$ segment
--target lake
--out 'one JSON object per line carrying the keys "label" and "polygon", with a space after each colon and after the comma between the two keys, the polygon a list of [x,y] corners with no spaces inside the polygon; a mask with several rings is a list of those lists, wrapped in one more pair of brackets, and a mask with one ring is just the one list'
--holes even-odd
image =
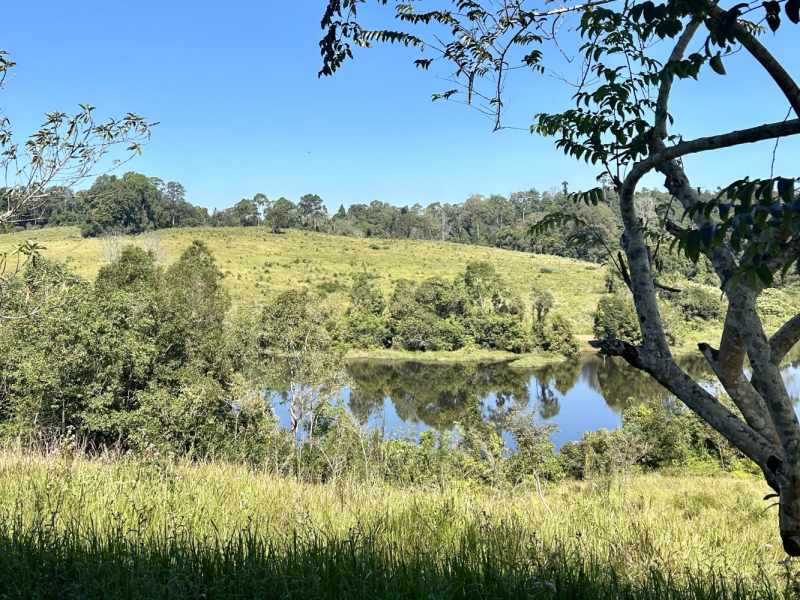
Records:
{"label": "lake", "polygon": [[[348,368],[354,386],[344,391],[344,398],[351,412],[365,425],[383,429],[387,435],[402,435],[415,430],[419,432],[432,428],[450,430],[459,419],[468,402],[477,398],[483,407],[485,418],[498,421],[510,407],[529,408],[537,407],[539,421],[557,424],[559,430],[552,438],[557,447],[568,441],[578,440],[583,432],[603,428],[612,429],[620,425],[622,410],[632,402],[641,402],[655,398],[669,402],[673,396],[648,375],[631,367],[621,359],[582,354],[578,359],[535,368],[513,368],[507,363],[431,363],[411,361],[382,361],[364,360],[350,361]],[[679,357],[677,361],[686,372],[709,388],[717,381],[703,356],[690,354]],[[791,397],[800,405],[800,353],[796,348],[782,370]],[[288,409],[276,403],[278,416],[283,424],[288,424]]]}

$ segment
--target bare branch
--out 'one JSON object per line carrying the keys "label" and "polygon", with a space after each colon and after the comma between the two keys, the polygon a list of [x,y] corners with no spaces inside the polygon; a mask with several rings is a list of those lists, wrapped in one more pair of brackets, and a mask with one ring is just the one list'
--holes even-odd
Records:
{"label": "bare branch", "polygon": [[[656,104],[655,128],[658,133],[663,135],[667,133],[668,110],[668,103],[675,75],[670,72],[669,76],[664,79],[660,88]],[[694,36],[701,23],[700,21],[694,21],[689,23],[680,37],[669,58],[669,62],[676,62],[682,59],[690,41]]]}

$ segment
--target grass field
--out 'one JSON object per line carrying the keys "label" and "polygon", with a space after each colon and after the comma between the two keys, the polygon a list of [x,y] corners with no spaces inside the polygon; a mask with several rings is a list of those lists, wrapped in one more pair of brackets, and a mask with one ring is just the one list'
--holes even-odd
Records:
{"label": "grass field", "polygon": [[534,489],[493,490],[484,488],[402,489],[340,481],[316,486],[268,476],[242,467],[217,464],[194,465],[128,458],[108,461],[63,458],[60,454],[27,455],[7,450],[0,453],[0,598],[420,598],[651,598],[656,599],[779,598],[791,572],[777,538],[777,517],[762,499],[768,489],[761,481],[727,478],[640,476],[628,480],[557,484],[545,491],[546,506]]}
{"label": "grass field", "polygon": [[[350,285],[350,274],[365,269],[378,277],[386,295],[392,288],[392,280],[400,278],[419,280],[436,275],[451,278],[462,272],[470,261],[490,261],[524,298],[534,286],[551,291],[555,299],[555,310],[570,319],[577,334],[591,334],[593,316],[599,296],[603,292],[604,270],[597,265],[576,260],[543,255],[534,255],[498,249],[428,241],[359,239],[290,230],[280,235],[272,234],[265,228],[198,228],[193,229],[160,230],[161,248],[166,250],[166,263],[173,262],[194,239],[202,239],[213,250],[234,299],[246,302],[262,302],[273,294],[297,286],[315,287],[326,282]],[[77,228],[54,228],[0,236],[0,246],[9,247],[26,239],[34,239],[46,247],[45,256],[68,263],[75,272],[92,279],[105,262],[101,239],[82,239]],[[135,236],[130,242],[138,243]]]}

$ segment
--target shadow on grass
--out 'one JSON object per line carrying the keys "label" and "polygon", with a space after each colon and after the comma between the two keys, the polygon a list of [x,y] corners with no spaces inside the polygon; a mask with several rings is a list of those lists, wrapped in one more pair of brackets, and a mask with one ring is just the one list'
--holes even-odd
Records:
{"label": "shadow on grass", "polygon": [[223,542],[209,537],[198,539],[187,532],[142,540],[134,533],[122,531],[100,535],[84,528],[57,532],[45,525],[24,528],[6,527],[0,536],[0,598],[63,599],[83,598],[112,599],[359,598],[372,599],[396,598],[425,600],[444,599],[581,599],[716,600],[785,599],[799,596],[797,583],[785,582],[781,588],[764,576],[758,580],[727,578],[720,572],[685,573],[677,580],[653,570],[631,581],[588,557],[520,546],[510,554],[507,539],[502,543],[503,551],[493,552],[493,543],[465,536],[452,542],[450,550],[433,555],[420,546],[411,552],[354,530],[346,539],[303,538],[288,534],[279,544],[244,531]]}

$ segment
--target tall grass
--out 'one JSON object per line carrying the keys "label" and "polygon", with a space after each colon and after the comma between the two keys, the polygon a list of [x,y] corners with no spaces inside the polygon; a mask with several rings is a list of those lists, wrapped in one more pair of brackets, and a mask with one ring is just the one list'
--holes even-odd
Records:
{"label": "tall grass", "polygon": [[776,517],[761,500],[765,487],[756,480],[640,476],[628,482],[623,504],[622,482],[568,483],[545,491],[548,509],[536,491],[523,488],[503,491],[471,488],[405,489],[340,481],[317,486],[271,477],[246,468],[222,464],[187,464],[164,460],[138,460],[132,457],[106,461],[2,451],[0,459],[0,597],[55,598],[583,598],[786,598],[798,592],[776,535]]}

